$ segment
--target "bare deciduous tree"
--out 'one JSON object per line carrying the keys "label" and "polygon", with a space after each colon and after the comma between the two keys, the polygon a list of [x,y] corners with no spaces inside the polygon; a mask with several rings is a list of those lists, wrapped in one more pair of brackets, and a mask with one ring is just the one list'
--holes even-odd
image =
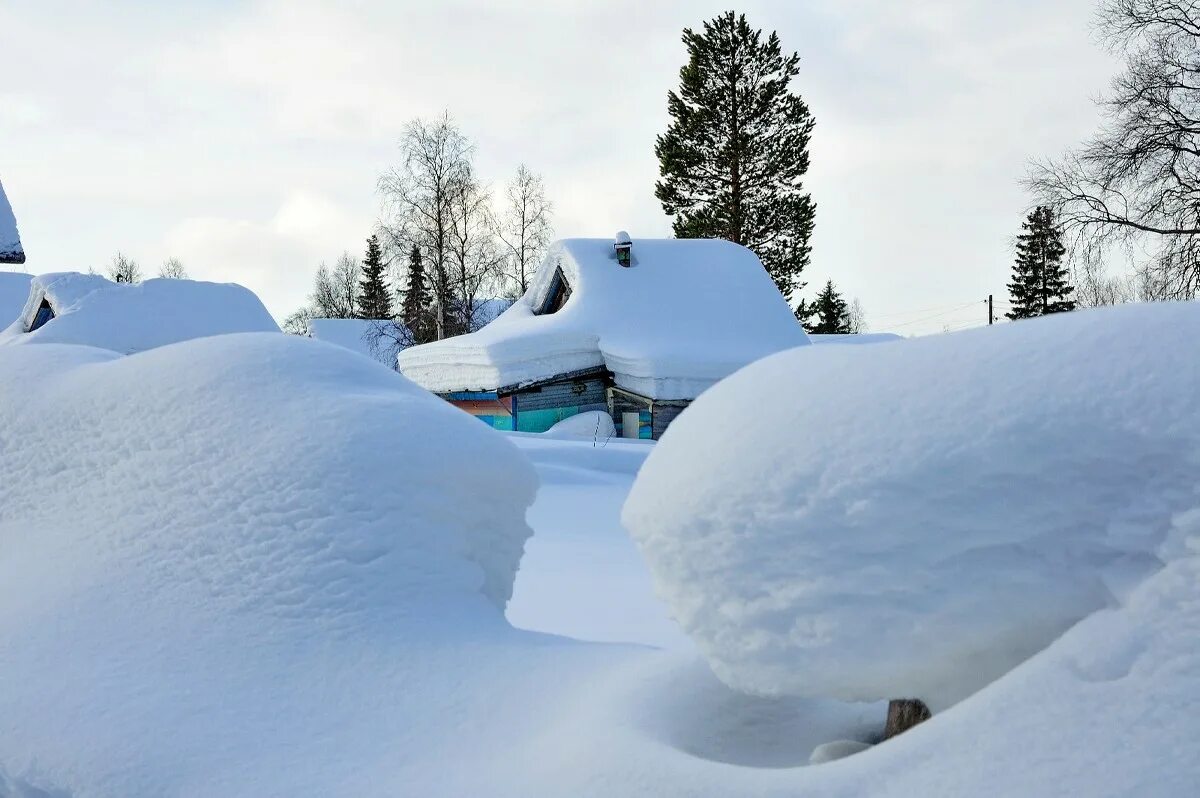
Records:
{"label": "bare deciduous tree", "polygon": [[[1152,298],[1192,298],[1200,289],[1200,10],[1192,0],[1107,0],[1099,13],[1099,29],[1106,46],[1125,57],[1125,69],[1114,81],[1110,94],[1102,103],[1107,123],[1095,137],[1061,159],[1035,164],[1027,183],[1040,203],[1052,206],[1069,236],[1074,262],[1094,269],[1110,255],[1120,253],[1138,263],[1138,292]],[[1116,286],[1097,283],[1096,303]]]}
{"label": "bare deciduous tree", "polygon": [[169,257],[162,265],[159,271],[159,277],[173,279],[188,279],[187,271],[181,261],[175,257]]}
{"label": "bare deciduous tree", "polygon": [[356,314],[356,303],[360,269],[358,261],[348,252],[344,252],[338,259],[332,271],[324,262],[320,265],[315,276],[313,292],[310,297],[310,307],[313,318],[354,318]]}
{"label": "bare deciduous tree", "polygon": [[497,246],[494,234],[495,223],[491,211],[489,195],[474,178],[470,168],[453,199],[450,209],[449,262],[449,286],[458,332],[471,332],[482,326],[479,311],[483,300],[496,285],[502,269],[503,255]]}
{"label": "bare deciduous tree", "polygon": [[454,207],[463,192],[463,187],[473,181],[470,165],[474,146],[459,130],[448,113],[433,121],[415,120],[407,125],[400,142],[402,163],[379,178],[378,188],[384,199],[386,217],[382,229],[393,252],[408,253],[415,245],[424,256],[428,282],[432,295],[437,340],[454,333],[451,285],[451,268]]}
{"label": "bare deciduous tree", "polygon": [[116,282],[131,283],[142,282],[142,273],[139,264],[135,261],[118,252],[113,258],[107,270],[107,277]]}
{"label": "bare deciduous tree", "polygon": [[503,199],[503,206],[497,220],[496,233],[503,247],[505,258],[504,273],[509,291],[509,297],[514,299],[524,294],[528,288],[529,281],[552,237],[550,218],[552,205],[546,198],[542,178],[529,170],[525,164],[520,164],[516,174],[506,187]]}

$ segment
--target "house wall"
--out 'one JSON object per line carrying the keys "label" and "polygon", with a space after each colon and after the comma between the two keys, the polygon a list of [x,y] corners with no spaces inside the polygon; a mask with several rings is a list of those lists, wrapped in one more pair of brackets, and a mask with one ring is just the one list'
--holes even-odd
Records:
{"label": "house wall", "polygon": [[621,391],[609,390],[609,411],[613,418],[617,431],[618,436],[623,436],[623,413],[628,412],[639,412],[639,438],[648,439],[652,438],[652,405],[650,401],[641,397],[636,397]]}
{"label": "house wall", "polygon": [[544,432],[560,421],[577,413],[598,410],[607,410],[605,377],[597,375],[588,378],[565,380],[561,382],[546,384],[530,390],[517,392],[512,397],[519,431],[534,432]]}
{"label": "house wall", "polygon": [[673,401],[669,402],[654,402],[651,426],[651,436],[654,440],[658,440],[671,422],[685,409],[690,402],[684,401]]}
{"label": "house wall", "polygon": [[450,403],[496,429],[509,430],[513,429],[512,418],[512,397],[498,397],[495,393],[483,392],[461,392],[441,395]]}

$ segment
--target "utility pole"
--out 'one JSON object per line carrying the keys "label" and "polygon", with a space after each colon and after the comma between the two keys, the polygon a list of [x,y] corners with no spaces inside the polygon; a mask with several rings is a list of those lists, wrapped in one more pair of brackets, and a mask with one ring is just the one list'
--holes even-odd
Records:
{"label": "utility pole", "polygon": [[989,294],[987,302],[988,306],[988,324],[992,325],[994,320],[993,307],[993,295]]}

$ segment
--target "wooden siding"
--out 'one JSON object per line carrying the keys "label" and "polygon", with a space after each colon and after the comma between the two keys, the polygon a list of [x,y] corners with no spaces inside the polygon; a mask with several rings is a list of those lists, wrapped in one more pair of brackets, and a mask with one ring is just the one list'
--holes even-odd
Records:
{"label": "wooden siding", "polygon": [[661,402],[655,402],[653,406],[651,428],[651,435],[654,440],[659,440],[668,426],[686,407],[689,403],[685,401],[667,403]]}

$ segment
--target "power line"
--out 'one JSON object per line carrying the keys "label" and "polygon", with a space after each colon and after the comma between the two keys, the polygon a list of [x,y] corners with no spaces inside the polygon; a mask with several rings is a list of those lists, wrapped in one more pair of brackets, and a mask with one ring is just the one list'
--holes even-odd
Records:
{"label": "power line", "polygon": [[986,302],[986,300],[976,300],[946,311],[921,318],[897,324],[886,325],[892,328],[904,327],[928,321],[946,316]]}

